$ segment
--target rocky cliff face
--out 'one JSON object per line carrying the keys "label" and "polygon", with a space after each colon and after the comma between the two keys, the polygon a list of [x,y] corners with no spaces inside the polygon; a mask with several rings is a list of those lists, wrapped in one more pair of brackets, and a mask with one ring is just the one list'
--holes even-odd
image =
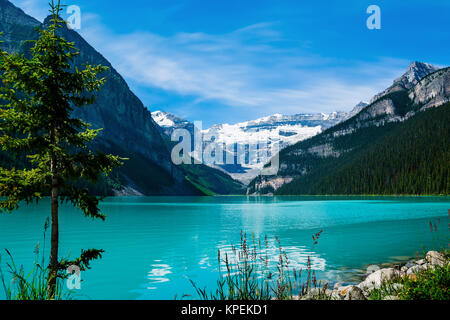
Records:
{"label": "rocky cliff face", "polygon": [[4,43],[0,43],[0,47],[8,52],[22,52],[27,48],[26,40],[35,39],[36,35],[35,28],[41,25],[39,21],[25,14],[21,9],[14,6],[13,4],[6,0],[0,0],[0,29],[3,34],[0,39]]}
{"label": "rocky cliff face", "polygon": [[[75,115],[92,124],[94,128],[104,128],[103,132],[99,138],[98,147],[107,152],[113,152],[123,156],[132,158],[140,163],[140,168],[130,162],[121,170],[122,182],[130,186],[135,192],[143,194],[197,194],[196,190],[190,183],[185,180],[183,172],[172,164],[169,151],[157,127],[153,121],[150,112],[130,89],[125,81],[109,62],[76,32],[64,27],[60,31],[67,40],[74,42],[80,53],[74,64],[79,67],[86,63],[94,65],[100,64],[109,67],[108,71],[101,75],[106,78],[106,83],[98,95],[96,102],[91,106],[76,111]],[[29,16],[6,0],[0,0],[0,32],[4,32],[3,41],[1,48],[9,52],[23,52],[27,50],[25,40],[36,39],[37,35],[35,28],[45,26],[49,21],[48,17],[43,24]],[[147,175],[147,179],[142,179],[144,171]],[[158,175],[153,175],[154,171]]]}
{"label": "rocky cliff face", "polygon": [[417,84],[414,88],[409,94],[409,98],[417,105],[423,105],[423,108],[428,108],[438,106],[450,101],[450,68],[445,68],[434,73],[425,78]]}
{"label": "rocky cliff face", "polygon": [[393,92],[404,90],[408,90],[412,88],[417,85],[419,81],[428,75],[440,69],[439,68],[430,64],[415,61],[411,64],[403,75],[394,81],[393,85],[382,92],[373,97],[370,103],[372,103]]}

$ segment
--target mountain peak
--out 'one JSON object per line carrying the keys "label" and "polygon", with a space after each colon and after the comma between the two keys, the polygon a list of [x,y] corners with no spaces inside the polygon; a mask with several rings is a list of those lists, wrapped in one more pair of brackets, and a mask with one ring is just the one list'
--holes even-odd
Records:
{"label": "mountain peak", "polygon": [[369,104],[363,101],[360,101],[355,107],[355,108],[360,107],[365,107]]}
{"label": "mountain peak", "polygon": [[418,61],[414,61],[409,65],[408,70],[418,68],[437,68],[432,65],[428,63]]}
{"label": "mountain peak", "polygon": [[394,81],[393,85],[381,93],[372,98],[371,103],[372,103],[390,93],[403,90],[408,90],[412,88],[420,82],[423,78],[432,73],[440,69],[440,68],[424,62],[414,61],[408,67],[405,73]]}
{"label": "mountain peak", "polygon": [[409,66],[404,74],[399,78],[394,81],[394,85],[399,85],[405,89],[409,89],[416,85],[418,82],[429,74],[440,69],[439,68],[428,63],[419,62],[414,60]]}
{"label": "mountain peak", "polygon": [[183,126],[191,123],[188,122],[188,121],[173,114],[168,112],[158,110],[158,111],[151,112],[153,120],[161,127],[174,127]]}
{"label": "mountain peak", "polygon": [[358,114],[365,108],[368,106],[368,103],[361,101],[348,113],[348,114],[346,118],[349,119]]}

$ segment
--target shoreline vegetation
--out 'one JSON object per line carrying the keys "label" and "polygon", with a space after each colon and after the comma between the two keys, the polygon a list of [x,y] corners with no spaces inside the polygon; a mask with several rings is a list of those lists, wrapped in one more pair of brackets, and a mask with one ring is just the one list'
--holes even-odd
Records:
{"label": "shoreline vegetation", "polygon": [[424,258],[410,260],[406,263],[394,264],[390,267],[386,268],[380,268],[368,273],[359,284],[345,285],[341,283],[336,283],[331,290],[324,287],[313,288],[307,295],[293,297],[293,299],[300,300],[413,300],[450,300],[450,294],[449,288],[450,282],[450,272],[449,255],[448,251],[436,252],[438,251],[428,251]]}
{"label": "shoreline vegetation", "polygon": [[[218,252],[219,277],[216,291],[210,291],[206,288],[200,288],[196,282],[191,282],[201,300],[345,300],[450,300],[450,252],[446,249],[435,250],[423,252],[422,256],[402,263],[398,262],[390,264],[368,266],[366,273],[360,282],[351,284],[335,283],[332,288],[328,282],[319,281],[310,256],[307,257],[306,268],[295,269],[290,267],[290,259],[276,236],[273,242],[268,240],[267,236],[263,239],[255,239],[254,234],[249,240],[246,234],[241,232],[241,239],[239,247],[232,246],[231,252]],[[312,249],[319,243],[323,229],[312,236],[313,242]],[[269,252],[275,250],[278,254],[278,260],[269,259]],[[438,224],[430,222],[430,233],[437,232]]]}

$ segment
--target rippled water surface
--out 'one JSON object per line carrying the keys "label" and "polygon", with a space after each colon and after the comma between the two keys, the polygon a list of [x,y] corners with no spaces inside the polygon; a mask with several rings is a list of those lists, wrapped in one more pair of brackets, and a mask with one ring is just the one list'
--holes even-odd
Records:
{"label": "rippled water surface", "polygon": [[[172,299],[187,294],[195,295],[189,280],[193,280],[201,287],[214,288],[217,277],[217,250],[229,251],[231,244],[239,244],[241,230],[260,238],[278,236],[294,267],[304,267],[308,256],[312,257],[313,266],[321,278],[331,281],[353,281],[355,275],[369,265],[408,259],[417,252],[448,245],[448,210],[450,206],[450,198],[343,198],[297,197],[152,197],[147,198],[111,198],[104,201],[102,208],[109,218],[104,222],[87,219],[71,206],[63,206],[61,221],[61,255],[74,257],[79,255],[81,249],[101,248],[106,251],[103,258],[93,264],[93,269],[82,273],[82,289],[75,294],[75,298],[92,299]],[[3,248],[8,248],[14,256],[17,264],[24,264],[27,269],[32,266],[36,244],[42,241],[43,225],[49,213],[49,201],[43,201],[40,205],[25,207],[14,213],[0,215],[0,248],[2,252],[2,265],[4,272],[6,259]],[[324,230],[318,245],[313,246],[312,235],[322,229]],[[430,221],[438,226],[438,232],[430,233]],[[276,260],[277,250],[269,250]],[[0,289],[0,299],[4,297],[4,292]]]}

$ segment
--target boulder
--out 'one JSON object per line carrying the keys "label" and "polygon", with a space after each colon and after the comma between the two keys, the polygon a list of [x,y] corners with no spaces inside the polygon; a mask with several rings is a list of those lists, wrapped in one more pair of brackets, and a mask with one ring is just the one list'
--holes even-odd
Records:
{"label": "boulder", "polygon": [[384,300],[399,300],[399,297],[397,296],[387,296],[382,299]]}
{"label": "boulder", "polygon": [[339,287],[337,290],[339,295],[342,295],[340,296],[345,297],[352,286],[351,285],[347,286]]}
{"label": "boulder", "polygon": [[374,288],[379,289],[383,283],[391,280],[395,278],[396,277],[400,277],[400,273],[399,271],[394,269],[395,268],[385,268],[387,269],[382,269],[375,272],[370,275],[362,282],[357,286],[361,289],[361,290],[366,291],[374,289]]}
{"label": "boulder", "polygon": [[334,286],[334,290],[336,290],[344,285],[343,284],[342,282],[337,282]]}
{"label": "boulder", "polygon": [[407,270],[406,274],[410,276],[411,275],[416,273],[427,269],[428,265],[426,264],[422,265],[416,265],[412,267]]}
{"label": "boulder", "polygon": [[426,260],[425,259],[422,259],[417,261],[416,262],[417,265],[422,265],[426,264]]}
{"label": "boulder", "polygon": [[426,257],[426,261],[432,265],[433,266],[439,266],[443,267],[446,262],[446,258],[440,253],[436,251],[431,251],[427,253]]}
{"label": "boulder", "polygon": [[340,295],[338,291],[337,290],[333,290],[331,294],[331,300],[342,300],[344,297]]}
{"label": "boulder", "polygon": [[344,300],[366,300],[365,296],[363,292],[359,287],[355,286],[351,286],[351,288],[349,288],[345,297]]}

